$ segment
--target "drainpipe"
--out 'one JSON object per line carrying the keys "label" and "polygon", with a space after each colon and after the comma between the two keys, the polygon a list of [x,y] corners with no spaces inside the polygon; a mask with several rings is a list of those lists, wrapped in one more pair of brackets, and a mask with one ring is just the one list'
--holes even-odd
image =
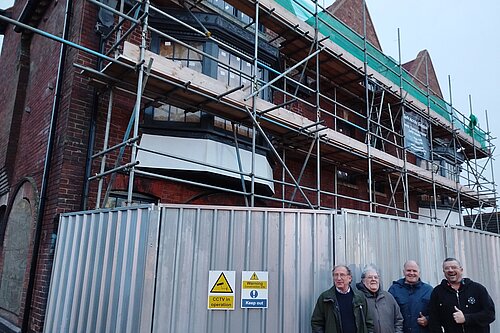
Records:
{"label": "drainpipe", "polygon": [[[57,125],[58,112],[61,99],[61,93],[63,81],[64,67],[67,45],[63,43],[60,49],[59,62],[56,81],[56,87],[51,115],[48,140],[41,186],[39,204],[37,212],[32,256],[30,264],[30,272],[26,295],[22,325],[22,332],[29,332],[29,321],[32,308],[31,304],[33,299],[37,265],[38,261],[38,255],[40,248],[42,230],[42,226],[47,196],[47,189],[52,159],[52,152],[54,144]],[[67,0],[66,4],[62,39],[67,40],[69,32],[70,15],[72,4],[72,0]],[[36,4],[37,0],[32,1]]]}
{"label": "drainpipe", "polygon": [[[91,175],[92,165],[92,156],[94,153],[94,146],[96,133],[97,121],[99,107],[99,103],[98,93],[96,88],[94,88],[92,100],[92,104],[91,117],[89,129],[89,136],[87,144],[87,153],[83,183],[83,193],[80,206],[81,210],[88,210],[88,201],[90,185],[89,180],[88,180]],[[99,53],[103,54],[104,48],[104,43],[102,33],[99,32]],[[102,61],[99,57],[97,60],[97,69],[100,71],[102,68]]]}
{"label": "drainpipe", "polygon": [[[83,183],[83,193],[81,201],[80,210],[88,210],[88,204],[90,187],[90,183],[89,179],[91,175],[92,167],[92,156],[94,153],[94,147],[96,134],[98,113],[99,109],[99,95],[96,87],[94,88],[92,102],[91,116],[89,130],[89,136],[87,144],[87,153],[84,176]],[[99,53],[104,55],[106,40],[108,39],[102,36],[105,36],[109,34],[105,28],[109,26],[105,26],[98,18],[96,27],[96,31],[99,36]],[[101,71],[103,67],[103,59],[98,57],[97,60],[96,70]],[[124,1],[121,1],[120,11],[123,12]],[[104,32],[100,29],[103,27],[105,29]]]}

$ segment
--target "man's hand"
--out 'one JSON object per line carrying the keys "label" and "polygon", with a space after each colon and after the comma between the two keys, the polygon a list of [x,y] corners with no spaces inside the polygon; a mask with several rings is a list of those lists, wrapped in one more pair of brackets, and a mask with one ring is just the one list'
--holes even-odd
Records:
{"label": "man's hand", "polygon": [[423,312],[419,312],[419,317],[417,319],[418,326],[419,325],[423,327],[426,327],[428,325],[428,321],[426,317],[421,313]]}
{"label": "man's hand", "polygon": [[456,312],[453,313],[453,317],[455,321],[457,324],[461,324],[465,323],[465,318],[463,312],[455,306],[454,307]]}

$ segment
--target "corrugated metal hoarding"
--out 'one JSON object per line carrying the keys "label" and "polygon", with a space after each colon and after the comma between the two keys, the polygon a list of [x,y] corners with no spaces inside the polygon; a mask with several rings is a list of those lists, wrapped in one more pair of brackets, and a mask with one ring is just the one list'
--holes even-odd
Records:
{"label": "corrugated metal hoarding", "polygon": [[446,229],[447,248],[451,256],[461,259],[464,269],[464,275],[484,285],[491,294],[496,306],[497,314],[497,320],[492,327],[491,332],[500,332],[500,285],[499,281],[500,273],[500,239],[499,235],[479,231],[471,229],[466,229],[453,227]]}
{"label": "corrugated metal hoarding", "polygon": [[[382,275],[381,280],[383,288],[387,290],[394,280],[402,276],[402,267],[405,261],[409,259],[417,260],[421,267],[421,278],[435,287],[443,279],[442,264],[443,260],[448,257],[454,257],[460,260],[464,268],[464,277],[468,277],[484,285],[488,290],[495,303],[498,311],[500,303],[500,285],[497,280],[500,275],[500,235],[458,226],[450,227],[408,219],[391,217],[389,216],[349,210],[342,210],[343,219],[336,219],[336,230],[343,233],[344,242],[336,242],[336,262],[344,262],[350,264],[355,274],[354,281],[360,281],[360,272],[364,265],[374,263],[380,270]],[[500,332],[500,320],[497,319],[491,326],[491,332]],[[336,236],[337,241],[341,235]]]}
{"label": "corrugated metal hoarding", "polygon": [[[332,243],[334,214],[314,212],[226,208],[211,209],[162,207],[160,246],[155,303],[153,332],[305,332],[310,330],[310,317],[316,296],[324,282],[331,280],[330,273],[334,255]],[[235,311],[207,310],[209,270],[227,270],[236,272]],[[268,309],[240,309],[241,271],[258,271],[268,271]]]}
{"label": "corrugated metal hoarding", "polygon": [[[335,212],[302,210],[254,209],[227,207],[203,207],[162,205],[107,211],[84,212],[64,215],[61,219],[45,324],[45,332],[162,332],[171,333],[270,332],[310,332],[310,314],[318,295],[332,285],[331,268],[336,263],[346,263],[353,268],[355,282],[359,281],[360,271],[365,264],[374,263],[381,269],[384,289],[402,275],[402,265],[406,259],[415,259],[421,263],[423,279],[434,285],[442,279],[441,262],[446,256],[455,256],[463,261],[466,275],[488,287],[496,303],[500,304],[500,289],[493,279],[500,274],[500,236],[457,227],[447,228],[438,225],[382,215],[346,210],[339,214]],[[242,271],[268,271],[268,309],[240,309]],[[234,271],[235,310],[208,310],[209,271]],[[496,322],[491,331],[500,331]]]}
{"label": "corrugated metal hoarding", "polygon": [[135,333],[144,331],[150,327],[152,308],[152,288],[154,284],[158,215],[152,206],[141,206],[133,208],[103,211],[85,212],[62,215],[60,220],[45,321],[44,332],[125,332]]}
{"label": "corrugated metal hoarding", "polygon": [[[342,227],[345,241],[343,243],[336,242],[337,254],[336,261],[351,264],[354,275],[353,280],[359,283],[361,271],[366,264],[374,264],[379,268],[381,275],[381,282],[384,289],[388,289],[394,279],[402,277],[403,263],[409,259],[417,260],[421,268],[422,279],[433,285],[442,278],[441,262],[446,257],[443,227],[439,225],[401,218],[378,214],[371,214],[359,211],[343,210],[343,219],[336,220]],[[343,245],[342,251],[338,248]]]}

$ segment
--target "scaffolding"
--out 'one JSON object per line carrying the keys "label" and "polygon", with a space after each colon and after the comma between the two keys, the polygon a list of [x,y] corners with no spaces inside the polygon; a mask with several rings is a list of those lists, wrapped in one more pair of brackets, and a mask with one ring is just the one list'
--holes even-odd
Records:
{"label": "scaffolding", "polygon": [[[114,23],[101,40],[102,49],[97,51],[50,34],[3,16],[2,20],[60,42],[96,57],[100,64],[96,69],[75,61],[74,66],[95,86],[108,109],[100,150],[91,156],[93,175],[88,175],[88,182],[96,186],[95,208],[99,208],[107,201],[118,173],[125,173],[128,177],[127,202],[133,202],[134,184],[137,177],[161,179],[230,193],[244,197],[246,206],[254,207],[259,199],[274,202],[284,208],[292,206],[316,209],[341,209],[340,200],[350,200],[364,206],[369,211],[408,217],[416,217],[449,224],[450,213],[444,219],[437,214],[444,199],[448,200],[448,210],[461,214],[481,216],[484,210],[497,212],[497,197],[492,164],[495,149],[488,124],[485,132],[472,119],[472,101],[468,116],[453,108],[450,82],[450,104],[430,89],[427,62],[425,83],[405,71],[401,62],[384,55],[366,39],[366,6],[363,0],[363,34],[359,34],[333,16],[316,1],[296,0],[226,0],[225,4],[245,15],[248,22],[239,22],[215,5],[214,1],[172,0],[133,2],[120,1],[117,10],[95,0],[86,0],[102,10],[114,14]],[[141,145],[141,124],[146,108],[170,105],[192,113],[202,111],[220,118],[233,133],[238,169],[233,169]],[[240,188],[218,186],[142,168],[138,159],[140,152],[202,166],[207,169],[231,174],[240,180]],[[152,34],[179,45],[230,73],[247,78],[247,83],[232,86],[150,51]],[[253,36],[254,54],[242,51],[206,28],[198,13],[212,13],[223,16]],[[251,72],[235,68],[209,53],[188,43],[179,35],[161,27],[157,22],[162,21],[185,29],[196,38],[209,41],[251,64]],[[120,142],[109,144],[117,93],[131,95],[134,101],[129,122]],[[428,126],[429,155],[418,155],[407,146],[407,132],[414,116]],[[267,178],[256,172],[258,136],[281,171]],[[250,133],[251,161],[249,170],[243,165],[238,130],[242,126]],[[260,57],[263,42],[279,50],[282,68],[273,67]],[[339,185],[350,187],[348,176],[366,177],[367,195],[354,188],[351,194],[339,191]],[[411,204],[413,194],[424,198],[428,214]],[[272,184],[277,193],[265,194],[256,190],[259,183]],[[316,168],[314,181],[304,179],[307,166]],[[384,184],[389,193],[384,200],[380,200],[379,185]],[[473,226],[482,228],[498,221],[484,221],[480,219]],[[451,166],[443,164],[447,152],[453,152]],[[184,11],[188,20],[170,11]],[[265,93],[274,95],[274,100],[263,98]],[[270,73],[267,79],[260,76],[263,71]]]}

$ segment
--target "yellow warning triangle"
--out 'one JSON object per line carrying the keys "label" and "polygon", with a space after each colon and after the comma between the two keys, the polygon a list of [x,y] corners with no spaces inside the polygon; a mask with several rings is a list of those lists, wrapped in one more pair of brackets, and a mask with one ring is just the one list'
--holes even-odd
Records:
{"label": "yellow warning triangle", "polygon": [[257,276],[256,272],[254,272],[251,277],[250,280],[259,280],[258,276]]}
{"label": "yellow warning triangle", "polygon": [[233,293],[232,289],[223,272],[222,272],[215,283],[210,291],[212,293]]}

